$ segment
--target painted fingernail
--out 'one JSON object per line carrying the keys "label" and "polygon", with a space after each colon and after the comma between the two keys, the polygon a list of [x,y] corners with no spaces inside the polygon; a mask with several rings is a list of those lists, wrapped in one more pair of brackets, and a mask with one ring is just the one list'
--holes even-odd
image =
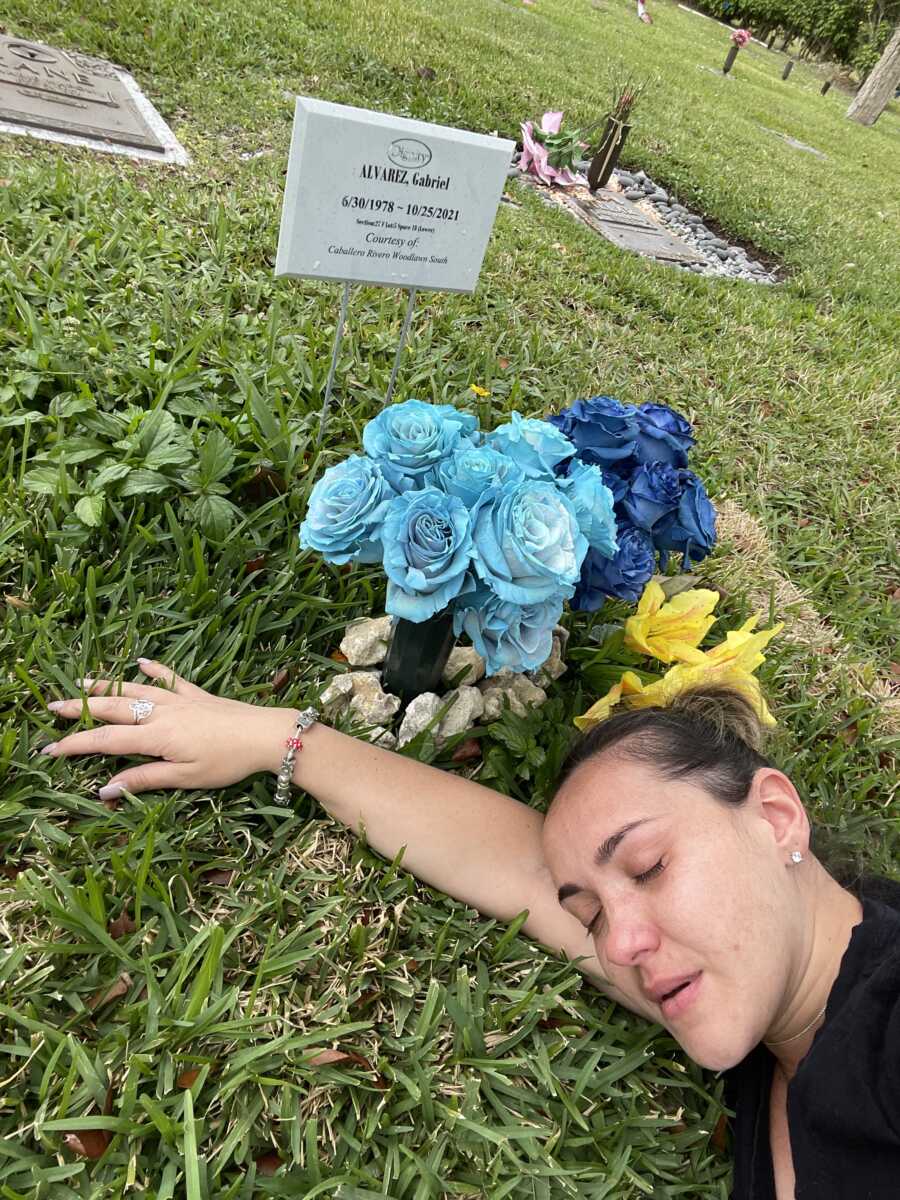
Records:
{"label": "painted fingernail", "polygon": [[153,661],[148,658],[139,656],[136,661],[141,665],[148,664]]}
{"label": "painted fingernail", "polygon": [[100,800],[111,800],[120,798],[123,794],[124,790],[122,785],[110,783],[100,788],[98,793]]}
{"label": "painted fingernail", "polygon": [[60,711],[64,706],[66,702],[61,700],[50,702],[47,705],[47,710],[55,712]]}
{"label": "painted fingernail", "polygon": [[40,754],[45,755],[51,755],[55,754],[57,747],[58,743],[50,743],[42,748],[40,751]]}

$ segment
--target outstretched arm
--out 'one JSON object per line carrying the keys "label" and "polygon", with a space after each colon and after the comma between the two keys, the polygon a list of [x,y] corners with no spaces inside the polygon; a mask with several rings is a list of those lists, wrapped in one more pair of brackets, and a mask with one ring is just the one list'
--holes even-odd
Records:
{"label": "outstretched arm", "polygon": [[[524,932],[553,951],[574,958],[586,956],[578,965],[598,983],[603,981],[590,938],[579,922],[561,908],[541,851],[542,815],[527,806],[473,782],[382,749],[318,723],[303,734],[303,749],[295,755],[294,784],[312,794],[335,819],[366,838],[371,846],[391,860],[403,849],[403,866],[420,879],[485,914],[506,921],[528,909]],[[104,680],[85,681],[90,713],[107,724],[65,736],[50,749],[53,756],[94,753],[149,756],[153,761],[118,771],[101,790],[101,797],[168,787],[191,788],[221,787],[263,770],[277,772],[296,716],[296,710],[251,705],[211,695],[158,663],[140,659],[142,672],[169,686],[162,688],[134,682],[117,685]],[[62,717],[80,717],[82,700],[57,701],[53,709]],[[137,725],[131,706],[136,700],[152,700],[154,710]]]}

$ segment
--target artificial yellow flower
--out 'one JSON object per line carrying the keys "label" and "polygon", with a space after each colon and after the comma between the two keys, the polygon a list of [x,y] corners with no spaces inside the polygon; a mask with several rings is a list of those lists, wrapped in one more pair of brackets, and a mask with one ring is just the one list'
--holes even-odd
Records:
{"label": "artificial yellow flower", "polygon": [[639,601],[636,613],[625,621],[625,646],[630,650],[656,658],[665,663],[688,660],[716,620],[712,613],[719,599],[719,593],[708,589],[691,589],[680,593],[667,602],[662,586],[651,579]]}
{"label": "artificial yellow flower", "polygon": [[472,384],[469,389],[477,396],[481,398],[485,398],[491,395],[489,391],[478,385]]}
{"label": "artificial yellow flower", "polygon": [[777,724],[767,706],[754,672],[765,660],[762,650],[783,627],[783,623],[778,623],[769,629],[753,632],[760,616],[755,613],[740,629],[727,632],[724,641],[704,653],[685,645],[689,660],[676,663],[661,678],[645,686],[633,672],[625,672],[618,684],[581,716],[574,719],[577,727],[583,730],[589,729],[608,717],[613,707],[624,700],[629,708],[668,706],[680,694],[695,687],[719,684],[738,690],[751,703],[760,721],[770,727]]}
{"label": "artificial yellow flower", "polygon": [[607,718],[612,710],[621,700],[623,695],[632,696],[639,694],[643,688],[641,681],[633,672],[625,671],[618,683],[612,686],[606,695],[598,700],[582,715],[574,718],[574,724],[583,731],[587,731]]}

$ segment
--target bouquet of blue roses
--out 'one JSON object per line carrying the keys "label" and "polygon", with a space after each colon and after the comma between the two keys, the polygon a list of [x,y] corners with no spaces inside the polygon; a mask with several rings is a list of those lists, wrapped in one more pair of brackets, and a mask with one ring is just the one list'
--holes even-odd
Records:
{"label": "bouquet of blue roses", "polygon": [[[568,600],[575,607],[590,608],[595,594],[637,598],[654,568],[653,552],[646,576],[636,583],[646,564],[637,552],[654,544],[630,515],[624,522],[624,537],[617,532],[616,492],[624,475],[611,469],[607,459],[588,456],[608,437],[605,429],[589,444],[581,427],[593,401],[580,402],[549,422],[512,413],[509,421],[490,432],[480,431],[476,417],[453,407],[412,400],[387,407],[363,428],[363,453],[329,468],[312,489],[299,543],[333,563],[381,563],[387,577],[387,613],[417,624],[449,611],[455,636],[467,633],[491,674],[506,668],[517,672],[539,668],[552,652],[552,632]],[[682,527],[669,522],[668,549],[677,549]],[[646,490],[638,479],[626,489],[636,503]],[[636,434],[620,462],[637,455]],[[684,479],[678,497],[690,489]],[[668,511],[677,515],[679,500]]]}
{"label": "bouquet of blue roses", "polygon": [[635,406],[604,396],[579,401],[548,420],[572,442],[577,454],[568,467],[583,463],[598,467],[614,498],[618,547],[613,557],[588,551],[583,562],[581,576],[570,607],[584,611],[596,611],[610,597],[636,602],[656,569],[657,556],[664,572],[671,553],[681,553],[684,571],[708,555],[716,540],[716,514],[700,478],[687,467],[689,452],[695,442],[690,422],[667,406],[651,403]]}

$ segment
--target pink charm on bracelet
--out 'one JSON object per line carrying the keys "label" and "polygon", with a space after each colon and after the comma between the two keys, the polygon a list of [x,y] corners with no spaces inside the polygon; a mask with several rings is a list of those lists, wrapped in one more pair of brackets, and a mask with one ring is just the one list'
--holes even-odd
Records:
{"label": "pink charm on bracelet", "polygon": [[288,747],[294,750],[301,750],[303,747],[302,739],[293,736],[286,739],[285,744]]}

